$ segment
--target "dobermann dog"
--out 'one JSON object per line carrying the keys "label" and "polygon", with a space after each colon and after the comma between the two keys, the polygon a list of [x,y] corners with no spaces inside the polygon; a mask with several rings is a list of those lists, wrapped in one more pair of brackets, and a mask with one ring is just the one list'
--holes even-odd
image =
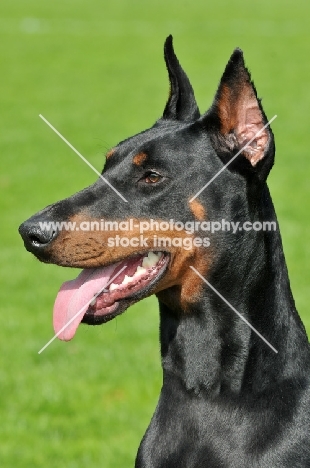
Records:
{"label": "dobermann dog", "polygon": [[[70,340],[81,322],[94,325],[103,323],[123,313],[130,305],[151,294],[157,294],[160,312],[160,339],[163,374],[163,384],[156,410],[140,446],[136,460],[136,468],[284,468],[310,467],[310,351],[306,332],[294,306],[279,230],[243,229],[249,223],[256,227],[266,222],[276,224],[276,217],[266,180],[274,161],[274,137],[239,48],[234,51],[225,69],[211,108],[202,116],[197,106],[192,87],[175,54],[171,36],[166,40],[164,54],[170,82],[170,94],[162,116],[151,128],[121,142],[108,152],[102,175],[93,185],[40,211],[21,225],[20,231],[27,249],[43,262],[84,269],[77,279],[65,283],[58,294],[54,309],[54,326],[61,339]],[[77,224],[109,221],[111,229],[43,229],[42,222],[69,222]],[[206,243],[206,223],[218,220],[238,222],[240,227],[233,232],[229,228],[209,230]],[[154,239],[159,235],[158,224],[165,228],[166,247],[154,246]],[[150,227],[145,238],[141,239],[140,224],[148,222]],[[192,232],[180,230],[189,222],[198,228]],[[88,309],[75,316],[86,303]],[[128,201],[120,199],[111,186]],[[125,229],[117,239],[122,222]],[[191,238],[191,246],[183,242]],[[214,181],[201,191],[213,177]]]}

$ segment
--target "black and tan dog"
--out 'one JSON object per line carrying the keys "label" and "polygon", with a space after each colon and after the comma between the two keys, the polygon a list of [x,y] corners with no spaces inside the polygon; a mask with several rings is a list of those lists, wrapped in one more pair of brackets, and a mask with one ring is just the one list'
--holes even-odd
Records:
{"label": "black and tan dog", "polygon": [[[135,302],[152,294],[157,294],[160,310],[160,338],[163,373],[163,385],[156,410],[138,451],[136,467],[153,468],[310,468],[310,350],[304,327],[295,309],[279,232],[259,229],[242,229],[249,223],[276,223],[276,216],[265,180],[274,162],[274,140],[265,115],[239,49],[235,50],[225,70],[211,108],[203,116],[199,112],[191,85],[176,57],[170,36],[165,43],[165,58],[170,80],[171,92],[162,117],[149,129],[118,144],[108,154],[102,175],[129,202],[125,203],[100,177],[93,185],[70,197],[46,208],[22,224],[20,229],[26,248],[44,262],[84,269],[77,279],[64,284],[56,300],[54,312],[55,331],[66,341],[72,338],[79,323],[100,324],[119,315]],[[126,233],[127,244],[114,241],[120,233],[114,226],[114,231],[42,229],[42,223],[110,221],[131,223]],[[213,220],[229,220],[239,224],[238,230],[221,229],[208,232],[208,243],[202,225]],[[158,233],[155,222],[165,225],[165,249],[154,245]],[[142,240],[138,223],[151,221],[153,225]],[[189,222],[196,223],[197,231],[189,233],[176,228]],[[251,329],[226,303],[237,309],[255,330]],[[195,194],[220,172],[219,176],[194,199]],[[277,351],[273,350],[256,333],[256,329]],[[85,303],[89,307],[80,315],[76,315]],[[223,170],[224,166],[241,150],[240,154]],[[182,242],[189,237],[192,241],[190,247]]]}

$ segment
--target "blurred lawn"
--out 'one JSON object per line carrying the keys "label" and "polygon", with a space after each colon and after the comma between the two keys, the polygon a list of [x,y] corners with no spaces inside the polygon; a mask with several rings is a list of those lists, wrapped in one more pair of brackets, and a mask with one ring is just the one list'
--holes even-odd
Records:
{"label": "blurred lawn", "polygon": [[269,117],[279,114],[273,125],[277,143],[277,161],[269,183],[279,217],[295,300],[304,321],[310,332],[309,292],[310,264],[309,227],[309,183],[310,159],[308,138],[310,118],[309,1],[262,0],[258,2],[230,1],[211,3],[203,0],[193,2],[161,0],[147,2],[140,0],[107,1],[91,0],[18,1],[0,2],[1,163],[0,180],[1,238],[1,340],[0,467],[119,468],[133,466],[136,450],[156,404],[161,382],[158,342],[158,316],[156,302],[151,298],[137,305],[116,321],[101,327],[80,327],[74,341],[68,344],[56,341],[40,356],[36,353],[52,336],[52,305],[59,286],[64,280],[74,277],[76,272],[41,264],[25,251],[17,233],[18,225],[37,210],[92,183],[96,177],[78,158],[37,116],[40,112],[58,128],[97,168],[102,169],[104,152],[120,140],[151,125],[161,114],[168,92],[167,78],[162,55],[163,41],[168,34],[174,34],[176,50],[193,83],[202,111],[209,106],[225,65],[235,45],[242,48]]}

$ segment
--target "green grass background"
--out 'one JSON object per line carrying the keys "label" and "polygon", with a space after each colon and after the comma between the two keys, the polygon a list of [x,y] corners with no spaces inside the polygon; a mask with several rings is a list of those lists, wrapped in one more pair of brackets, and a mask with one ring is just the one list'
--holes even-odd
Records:
{"label": "green grass background", "polygon": [[310,111],[310,31],[309,27],[310,5],[308,1],[262,0],[258,2],[234,1],[113,0],[29,0],[5,0],[0,3],[0,186],[1,192],[0,271],[0,362],[0,466],[11,468],[68,468],[95,467],[120,468],[133,466],[136,450],[156,404],[161,382],[158,341],[158,316],[156,302],[151,298],[133,307],[119,319],[101,327],[80,327],[74,340],[69,343],[54,342],[40,357],[37,352],[52,336],[52,305],[61,282],[76,275],[75,271],[42,264],[25,251],[17,232],[18,225],[37,210],[92,183],[97,176],[38,118],[40,112],[57,127],[98,169],[102,169],[104,152],[120,140],[149,126],[161,115],[168,92],[167,76],[162,56],[164,38],[170,33],[174,34],[176,51],[194,86],[201,109],[206,110],[210,104],[223,69],[234,47],[242,47],[268,116],[279,115],[273,125],[277,143],[277,161],[269,181],[280,222],[295,300],[304,321],[310,331],[309,294],[310,263],[309,230],[309,182],[310,162],[309,139]]}

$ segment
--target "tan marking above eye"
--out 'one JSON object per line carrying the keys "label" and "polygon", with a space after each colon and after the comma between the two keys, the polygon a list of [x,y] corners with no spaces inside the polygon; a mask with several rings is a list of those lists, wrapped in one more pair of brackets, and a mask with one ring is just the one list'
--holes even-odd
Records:
{"label": "tan marking above eye", "polygon": [[106,159],[109,159],[115,152],[115,148],[112,148],[112,149],[108,151],[106,155]]}
{"label": "tan marking above eye", "polygon": [[136,154],[133,159],[133,164],[140,166],[141,165],[145,162],[147,158],[147,154],[146,154],[142,152],[137,154]]}

